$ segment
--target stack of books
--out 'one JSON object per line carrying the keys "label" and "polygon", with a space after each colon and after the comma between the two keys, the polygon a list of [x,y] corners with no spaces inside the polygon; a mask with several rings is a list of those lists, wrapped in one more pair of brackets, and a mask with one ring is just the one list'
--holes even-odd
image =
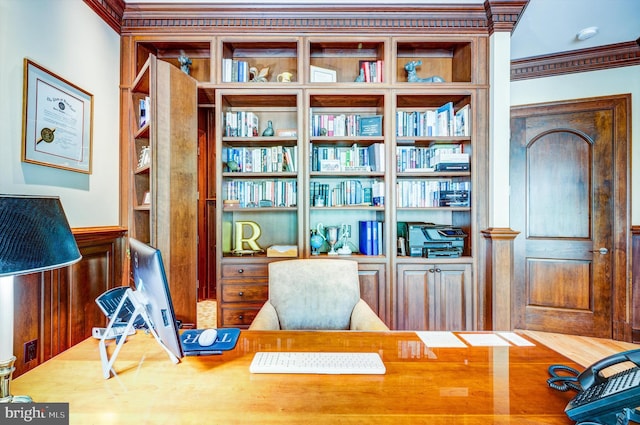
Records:
{"label": "stack of books", "polygon": [[383,221],[367,220],[365,221],[359,221],[359,252],[364,255],[384,255],[383,244]]}

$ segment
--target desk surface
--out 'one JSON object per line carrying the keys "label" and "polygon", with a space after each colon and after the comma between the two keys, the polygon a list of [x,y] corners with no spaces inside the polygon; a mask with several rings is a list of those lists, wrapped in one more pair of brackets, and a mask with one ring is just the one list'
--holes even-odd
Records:
{"label": "desk surface", "polygon": [[[114,365],[117,376],[103,380],[97,340],[90,338],[14,380],[10,391],[16,395],[29,395],[37,402],[69,402],[70,424],[238,424],[242,423],[261,424],[351,424],[374,423],[383,424],[422,423],[431,425],[542,424],[572,424],[563,411],[573,392],[562,393],[549,389],[546,384],[549,364],[562,363],[581,370],[578,365],[537,342],[532,346],[444,348],[428,348],[414,332],[355,332],[243,331],[235,349],[218,356],[187,357],[175,365],[151,336],[139,332],[125,343]],[[288,351],[373,351],[381,354],[387,370],[386,375],[259,375],[248,372],[254,351]]]}

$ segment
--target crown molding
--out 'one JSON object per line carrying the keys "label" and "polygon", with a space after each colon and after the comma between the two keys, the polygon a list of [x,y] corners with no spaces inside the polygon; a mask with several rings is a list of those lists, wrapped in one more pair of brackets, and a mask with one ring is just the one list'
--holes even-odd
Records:
{"label": "crown molding", "polygon": [[537,56],[515,60],[511,61],[511,81],[553,76],[621,67],[631,66],[640,64],[640,49],[635,40],[630,42],[612,44],[593,48],[576,50],[554,54]]}
{"label": "crown molding", "polygon": [[121,33],[121,24],[122,18],[125,8],[124,0],[84,0],[85,3],[97,14],[112,28],[119,34]]}
{"label": "crown molding", "polygon": [[432,33],[482,33],[498,31],[512,31],[528,0],[487,0],[482,4],[405,4],[355,5],[290,4],[284,5],[260,3],[249,4],[137,3],[126,3],[122,0],[83,0],[119,34],[154,32],[173,32],[186,30],[226,32],[242,30],[271,30],[303,32],[328,29],[389,30],[395,33],[412,32],[426,28]]}
{"label": "crown molding", "polygon": [[495,32],[512,32],[529,1],[530,0],[489,0],[485,2],[485,9],[489,24],[489,33],[491,34]]}

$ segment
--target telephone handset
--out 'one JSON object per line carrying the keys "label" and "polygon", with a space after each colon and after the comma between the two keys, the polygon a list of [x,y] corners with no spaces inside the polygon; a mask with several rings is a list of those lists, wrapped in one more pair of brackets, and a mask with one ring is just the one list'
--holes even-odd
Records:
{"label": "telephone handset", "polygon": [[[640,404],[640,349],[623,352],[607,357],[595,363],[580,373],[575,369],[562,365],[553,365],[548,368],[551,376],[547,381],[550,387],[560,391],[576,390],[578,394],[570,401],[565,409],[565,413],[578,424],[627,425],[630,419],[640,424],[640,412],[635,410]],[[633,367],[607,377],[602,374],[603,370],[623,362],[633,362]]]}

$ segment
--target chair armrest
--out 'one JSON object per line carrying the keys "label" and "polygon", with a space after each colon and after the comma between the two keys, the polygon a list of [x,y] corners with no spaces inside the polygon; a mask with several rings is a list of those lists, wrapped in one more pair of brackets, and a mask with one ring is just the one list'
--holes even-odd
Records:
{"label": "chair armrest", "polygon": [[250,325],[249,330],[280,330],[280,325],[276,311],[272,304],[268,301],[266,301]]}
{"label": "chair armrest", "polygon": [[371,331],[389,331],[389,329],[364,300],[360,299],[356,304],[353,310],[351,317],[350,330]]}

